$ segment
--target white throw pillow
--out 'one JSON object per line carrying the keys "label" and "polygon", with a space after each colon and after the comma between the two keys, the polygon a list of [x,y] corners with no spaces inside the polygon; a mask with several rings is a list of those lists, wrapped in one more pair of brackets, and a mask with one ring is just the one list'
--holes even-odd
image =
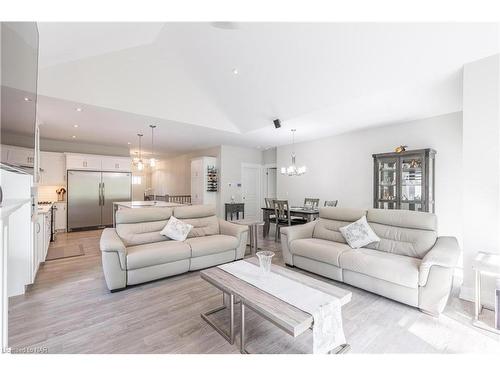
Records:
{"label": "white throw pillow", "polygon": [[346,226],[339,228],[341,233],[350,247],[354,249],[360,248],[374,242],[379,242],[380,238],[376,235],[369,225],[367,221],[366,216],[364,216],[356,221]]}
{"label": "white throw pillow", "polygon": [[184,241],[189,233],[193,226],[182,221],[178,219],[173,216],[171,216],[165,227],[161,230],[160,234],[168,237],[173,240],[180,241]]}

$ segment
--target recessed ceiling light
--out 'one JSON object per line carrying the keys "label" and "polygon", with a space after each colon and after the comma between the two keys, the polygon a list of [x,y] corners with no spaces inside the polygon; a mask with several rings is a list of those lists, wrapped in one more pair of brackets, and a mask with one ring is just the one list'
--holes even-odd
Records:
{"label": "recessed ceiling light", "polygon": [[78,128],[79,126],[80,125],[76,124],[72,126],[75,128]]}
{"label": "recessed ceiling light", "polygon": [[78,107],[75,109],[77,112],[82,112],[82,108]]}
{"label": "recessed ceiling light", "polygon": [[131,145],[131,142],[127,142],[128,145]]}
{"label": "recessed ceiling light", "polygon": [[30,102],[32,101],[33,100],[27,97],[24,97],[24,101],[29,102]]}
{"label": "recessed ceiling light", "polygon": [[234,75],[238,75],[239,73],[238,69],[236,68],[235,67],[232,71],[232,72]]}
{"label": "recessed ceiling light", "polygon": [[75,139],[76,137],[76,135],[73,135],[72,138]]}

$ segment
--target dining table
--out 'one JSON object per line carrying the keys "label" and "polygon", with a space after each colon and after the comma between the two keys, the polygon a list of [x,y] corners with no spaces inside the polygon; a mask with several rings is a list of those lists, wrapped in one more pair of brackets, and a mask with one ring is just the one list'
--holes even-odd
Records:
{"label": "dining table", "polygon": [[[311,222],[319,217],[319,208],[297,207],[290,207],[290,216],[304,218],[307,222]],[[262,207],[263,219],[264,223],[263,232],[264,237],[268,236],[270,227],[270,216],[275,214],[274,208],[268,207]]]}

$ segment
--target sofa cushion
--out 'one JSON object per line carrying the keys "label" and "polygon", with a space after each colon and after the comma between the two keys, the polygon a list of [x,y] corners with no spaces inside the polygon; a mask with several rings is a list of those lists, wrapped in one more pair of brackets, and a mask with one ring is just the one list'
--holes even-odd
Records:
{"label": "sofa cushion", "polygon": [[414,211],[404,210],[369,209],[367,215],[368,221],[386,225],[432,231],[437,231],[437,216],[431,213]]}
{"label": "sofa cushion", "polygon": [[221,235],[212,235],[210,236],[189,238],[185,241],[191,248],[192,257],[196,257],[219,253],[221,253],[229,250],[233,250],[237,248],[239,243],[237,238],[233,236]]}
{"label": "sofa cushion", "polygon": [[418,288],[419,268],[421,260],[416,258],[398,255],[376,250],[361,248],[362,249],[350,250],[342,253],[340,259],[340,264],[341,268],[404,286],[412,288]]}
{"label": "sofa cushion", "polygon": [[347,222],[353,222],[357,220],[366,215],[367,211],[364,209],[349,208],[337,207],[322,207],[319,211],[319,217],[321,218],[340,221]]}
{"label": "sofa cushion", "polygon": [[327,219],[323,218],[319,218],[316,222],[313,232],[312,237],[315,238],[329,241],[333,241],[342,243],[346,243],[345,239],[340,232],[339,228],[350,224],[351,222],[340,221]]}
{"label": "sofa cushion", "polygon": [[149,207],[145,208],[121,209],[116,211],[115,218],[116,224],[138,223],[143,222],[165,221],[169,219],[172,214],[172,208],[164,207]]}
{"label": "sofa cushion", "polygon": [[159,242],[144,244],[136,246],[127,247],[127,269],[130,270],[167,263],[190,258],[191,254],[191,249],[185,242],[171,241],[162,241],[164,242]]}
{"label": "sofa cushion", "polygon": [[200,237],[206,236],[217,235],[220,233],[219,222],[218,218],[214,215],[214,216],[198,218],[182,219],[183,222],[187,224],[192,225],[193,227],[188,234],[187,238]]}
{"label": "sofa cushion", "polygon": [[216,209],[215,205],[206,204],[208,205],[201,205],[179,206],[174,208],[173,215],[179,219],[186,219],[197,218],[208,217],[216,215]]}
{"label": "sofa cushion", "polygon": [[293,255],[297,255],[329,264],[339,267],[339,259],[341,254],[345,251],[350,250],[349,246],[345,244],[316,238],[309,238],[305,239],[301,239],[295,240],[290,243],[290,250]]}
{"label": "sofa cushion", "polygon": [[339,228],[348,225],[366,215],[366,210],[334,207],[320,207],[319,218],[316,222],[316,225],[313,232],[313,238],[316,238],[344,243],[346,242],[342,234],[340,233]]}
{"label": "sofa cushion", "polygon": [[[165,227],[167,220],[162,221],[142,222],[136,223],[116,224],[116,230],[119,236],[122,240],[125,246],[132,246],[155,242],[160,242],[169,240],[170,239],[160,234],[160,231]],[[147,209],[151,211],[155,209]]]}
{"label": "sofa cushion", "polygon": [[380,242],[367,245],[366,247],[371,249],[383,251],[396,254],[419,258],[423,258],[434,245],[437,239],[437,222],[436,215],[429,213],[400,210],[369,209],[367,217],[368,221],[374,232],[381,238]]}

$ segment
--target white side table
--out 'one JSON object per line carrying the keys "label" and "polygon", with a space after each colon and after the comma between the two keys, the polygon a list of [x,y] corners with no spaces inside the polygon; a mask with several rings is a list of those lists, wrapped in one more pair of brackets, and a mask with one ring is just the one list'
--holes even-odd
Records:
{"label": "white side table", "polygon": [[500,277],[500,255],[491,253],[479,252],[476,256],[473,263],[473,268],[475,275],[475,300],[473,324],[475,326],[500,334],[500,330],[490,326],[479,320],[479,316],[482,310],[481,295],[481,274],[487,274],[493,276]]}

